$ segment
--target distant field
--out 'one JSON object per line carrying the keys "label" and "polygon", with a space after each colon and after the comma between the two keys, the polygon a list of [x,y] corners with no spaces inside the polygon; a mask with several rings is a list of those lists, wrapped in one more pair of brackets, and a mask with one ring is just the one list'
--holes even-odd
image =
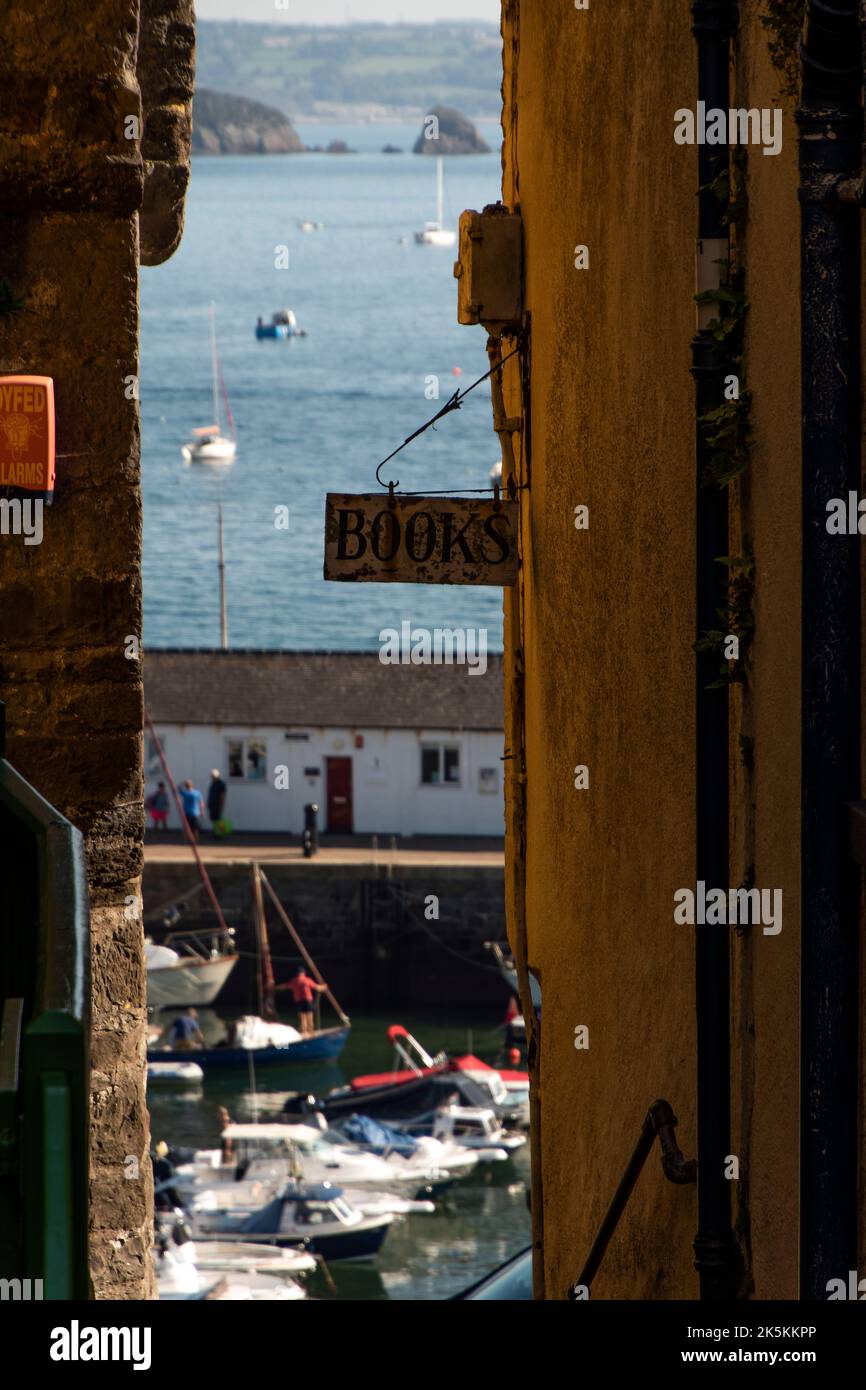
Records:
{"label": "distant field", "polygon": [[330,29],[297,26],[201,21],[197,27],[197,81],[204,87],[274,104],[290,116],[308,116],[332,106],[367,108],[398,108],[424,112],[437,103],[453,105],[470,116],[498,117],[500,108],[501,46],[496,26],[477,23],[443,23],[431,25],[355,25]]}

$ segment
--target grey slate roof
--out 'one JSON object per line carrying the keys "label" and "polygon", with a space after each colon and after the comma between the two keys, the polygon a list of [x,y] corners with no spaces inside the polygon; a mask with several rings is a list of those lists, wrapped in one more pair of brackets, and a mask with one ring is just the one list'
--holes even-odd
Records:
{"label": "grey slate roof", "polygon": [[156,724],[239,725],[302,727],[396,728],[500,731],[503,727],[502,655],[488,654],[485,675],[470,675],[466,665],[391,666],[380,663],[378,651],[358,652],[168,649],[147,649],[143,658],[144,700]]}

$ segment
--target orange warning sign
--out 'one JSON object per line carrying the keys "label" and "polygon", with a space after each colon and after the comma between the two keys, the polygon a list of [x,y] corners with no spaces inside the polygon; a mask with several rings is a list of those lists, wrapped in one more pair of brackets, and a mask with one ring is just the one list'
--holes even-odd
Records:
{"label": "orange warning sign", "polygon": [[33,491],[52,493],[54,489],[55,469],[55,423],[53,381],[49,376],[0,376],[0,484]]}

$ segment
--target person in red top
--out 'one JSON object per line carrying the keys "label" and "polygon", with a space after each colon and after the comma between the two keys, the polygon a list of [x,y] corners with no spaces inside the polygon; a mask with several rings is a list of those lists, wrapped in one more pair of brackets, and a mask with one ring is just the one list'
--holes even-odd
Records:
{"label": "person in red top", "polygon": [[328,989],[326,983],[318,983],[307,974],[302,966],[298,966],[291,980],[276,989],[289,989],[298,1010],[300,1031],[302,1036],[310,1036],[313,1032],[313,1008],[314,992],[321,993]]}

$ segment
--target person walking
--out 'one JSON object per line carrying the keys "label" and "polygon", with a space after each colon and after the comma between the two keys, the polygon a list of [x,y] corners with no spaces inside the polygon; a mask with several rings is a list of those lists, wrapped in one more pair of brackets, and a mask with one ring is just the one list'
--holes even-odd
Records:
{"label": "person walking", "polygon": [[227,786],[218,769],[213,769],[207,799],[208,813],[212,828],[215,830],[217,823],[223,819],[227,790]]}
{"label": "person walking", "polygon": [[167,829],[168,814],[170,806],[168,794],[164,782],[160,781],[156,790],[147,800],[146,807],[151,817],[153,831]]}
{"label": "person walking", "polygon": [[204,811],[204,800],[200,791],[196,788],[191,780],[187,779],[183,783],[180,789],[180,794],[185,818],[190,828],[193,839],[197,841],[202,816]]}

